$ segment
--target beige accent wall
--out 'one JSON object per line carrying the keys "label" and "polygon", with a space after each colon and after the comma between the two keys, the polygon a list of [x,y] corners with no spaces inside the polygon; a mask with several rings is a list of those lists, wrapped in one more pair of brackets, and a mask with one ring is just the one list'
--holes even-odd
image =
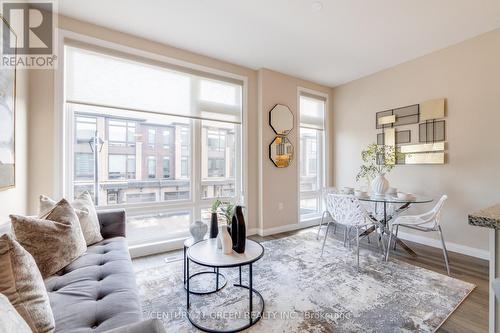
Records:
{"label": "beige accent wall", "polygon": [[[247,152],[248,204],[249,228],[263,227],[258,221],[260,215],[264,217],[266,225],[273,226],[286,225],[297,222],[297,217],[293,213],[285,215],[275,213],[273,204],[280,189],[287,192],[286,198],[281,199],[289,212],[297,212],[297,190],[296,161],[287,170],[277,170],[267,158],[259,158],[267,154],[267,146],[272,138],[272,131],[267,122],[267,112],[270,106],[279,102],[290,106],[296,113],[297,87],[301,85],[307,88],[316,89],[328,93],[331,89],[267,70],[258,71],[165,45],[69,18],[60,15],[59,20],[59,28],[84,35],[139,49],[145,51],[244,76],[248,78],[247,112],[248,148]],[[53,171],[57,158],[54,146],[55,134],[54,75],[52,71],[39,71],[31,71],[30,78],[30,100],[33,110],[30,120],[30,130],[32,134],[30,138],[30,162],[37,167],[30,169],[29,211],[33,213],[38,209],[37,197],[41,194],[53,195],[57,192],[55,187],[57,175]],[[264,185],[266,207],[259,207],[259,173],[261,160],[265,186]],[[261,106],[258,97],[258,79],[262,82],[260,98],[264,102]],[[258,118],[260,110],[266,114],[262,121]],[[262,125],[264,138],[259,129]],[[295,144],[296,130],[293,134]],[[259,144],[262,138],[263,146]]]}
{"label": "beige accent wall", "polygon": [[28,94],[29,90],[28,81],[28,72],[25,70],[18,70],[16,81],[16,93],[17,97],[16,102],[15,127],[16,172],[15,177],[15,187],[7,190],[0,191],[0,225],[5,224],[9,221],[9,214],[25,214],[27,210],[27,201],[28,185],[27,181],[28,173],[28,129],[27,125],[28,113]]}
{"label": "beige accent wall", "polygon": [[[260,229],[273,229],[298,223],[298,210],[299,188],[298,177],[299,167],[297,154],[299,145],[298,132],[299,117],[298,102],[298,88],[311,89],[326,94],[332,93],[330,88],[319,85],[267,69],[261,69],[258,73],[258,98],[260,126],[259,130],[261,167],[260,172],[260,188],[261,220]],[[295,149],[295,157],[288,168],[276,168],[269,158],[269,145],[276,136],[269,124],[269,111],[277,104],[288,105],[294,116],[295,127],[288,136]]]}
{"label": "beige accent wall", "polygon": [[[334,118],[332,123],[335,135],[333,162],[335,166],[334,181],[337,186],[353,186],[358,168],[361,163],[359,152],[367,145],[376,141],[375,112],[422,102],[431,99],[445,97],[447,101],[446,133],[448,145],[448,160],[445,165],[429,166],[398,166],[388,177],[392,185],[404,191],[423,194],[438,198],[442,194],[447,194],[449,199],[444,208],[442,224],[447,242],[454,243],[453,250],[468,247],[483,250],[488,250],[488,234],[486,229],[469,226],[467,222],[467,214],[500,201],[500,30],[496,30],[456,45],[361,79],[336,87],[333,91]],[[419,205],[412,212],[418,212],[428,209],[431,205]],[[420,236],[431,237],[420,232]]]}

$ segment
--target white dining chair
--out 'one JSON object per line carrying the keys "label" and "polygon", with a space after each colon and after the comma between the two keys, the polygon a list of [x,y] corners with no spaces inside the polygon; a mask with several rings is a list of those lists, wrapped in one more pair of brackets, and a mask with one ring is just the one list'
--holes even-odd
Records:
{"label": "white dining chair", "polygon": [[[329,228],[332,223],[336,223],[345,226],[347,231],[353,229],[356,231],[356,244],[357,268],[359,271],[359,242],[360,230],[373,225],[378,226],[376,222],[371,218],[366,210],[355,196],[349,195],[329,193],[327,196],[327,201],[329,202],[331,209],[330,213],[333,218],[327,223],[327,228],[323,242],[321,256],[323,255]],[[385,252],[383,241],[382,243],[383,252]]]}
{"label": "white dining chair", "polygon": [[404,227],[425,232],[438,232],[441,240],[443,253],[447,272],[449,276],[450,274],[449,261],[444,239],[440,223],[441,212],[445,202],[447,199],[447,195],[443,195],[433,209],[426,213],[417,215],[406,215],[397,217],[391,225],[391,227],[387,249],[386,258],[386,262],[388,259],[391,246],[391,241],[393,237],[393,233],[396,228]]}
{"label": "white dining chair", "polygon": [[[322,215],[318,229],[317,238],[317,240],[319,240],[319,236],[320,234],[321,228],[324,222],[324,219],[327,218],[331,220],[333,219],[331,212],[331,207],[329,203],[327,195],[331,193],[338,193],[336,188],[334,187],[325,187],[322,192],[325,203],[325,209],[322,214]],[[334,224],[334,233],[335,235],[336,228],[336,224]]]}

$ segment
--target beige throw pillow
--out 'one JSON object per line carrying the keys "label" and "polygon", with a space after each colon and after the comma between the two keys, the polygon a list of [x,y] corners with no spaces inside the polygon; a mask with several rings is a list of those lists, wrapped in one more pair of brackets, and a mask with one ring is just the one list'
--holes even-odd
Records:
{"label": "beige throw pillow", "polygon": [[[82,231],[87,245],[91,245],[104,240],[100,232],[100,226],[96,210],[90,194],[86,191],[71,203],[76,212],[79,219]],[[49,211],[53,209],[57,202],[46,196],[41,195],[40,198],[39,217],[44,217]]]}
{"label": "beige throw pillow", "polygon": [[19,242],[34,258],[39,268],[43,278],[50,276],[66,266],[85,252],[87,248],[78,218],[72,206],[65,199],[61,199],[51,211],[47,213],[45,218],[28,217],[13,215],[10,216],[14,233],[16,238]]}
{"label": "beige throw pillow", "polygon": [[[6,309],[6,305],[0,305],[0,316],[8,315],[8,319],[0,318],[0,332],[30,332],[30,327],[33,332],[38,333],[53,332],[55,327],[55,323],[46,289],[41,275],[32,256],[17,242],[9,234],[5,234],[0,237],[0,293],[6,296],[17,312],[24,320],[16,319],[13,312],[8,312],[4,313],[3,309]],[[3,329],[12,325],[18,330]],[[29,325],[28,330],[25,324]],[[0,303],[4,303],[1,299]]]}
{"label": "beige throw pillow", "polygon": [[7,297],[0,293],[0,332],[19,333],[31,333],[32,331],[23,318],[22,318],[9,301]]}

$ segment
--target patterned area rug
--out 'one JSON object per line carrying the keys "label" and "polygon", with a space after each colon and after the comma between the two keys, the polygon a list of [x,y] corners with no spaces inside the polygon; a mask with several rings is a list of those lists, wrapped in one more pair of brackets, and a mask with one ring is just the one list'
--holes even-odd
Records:
{"label": "patterned area rug", "polygon": [[[248,331],[253,332],[434,332],[475,287],[475,285],[393,259],[388,262],[383,261],[380,253],[365,249],[360,250],[360,271],[356,270],[354,249],[349,250],[338,240],[331,238],[327,241],[323,258],[320,257],[321,241],[316,240],[315,229],[285,238],[263,242],[265,256],[253,265],[254,288],[261,293],[265,301],[264,317]],[[183,287],[182,261],[176,261],[157,268],[153,268],[137,272],[137,279],[145,318],[160,318],[168,332],[197,332],[185,316],[186,293]],[[228,281],[227,286],[217,293],[203,296],[192,296],[191,316],[212,329],[227,330],[248,323],[248,290],[232,286],[238,282],[238,268],[220,269]],[[215,283],[213,275],[200,275],[192,279],[192,288],[213,288]],[[246,266],[243,270],[243,285],[247,282],[248,274]],[[257,297],[254,297],[254,310],[262,307]],[[204,270],[194,266],[192,272]]]}

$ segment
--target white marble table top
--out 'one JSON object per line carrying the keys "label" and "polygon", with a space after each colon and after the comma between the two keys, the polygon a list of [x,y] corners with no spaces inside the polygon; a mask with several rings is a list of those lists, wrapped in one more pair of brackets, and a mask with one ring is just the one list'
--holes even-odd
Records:
{"label": "white marble table top", "polygon": [[231,267],[240,266],[251,263],[261,258],[264,252],[264,248],[258,243],[249,239],[246,240],[245,252],[240,254],[234,251],[230,254],[224,254],[221,249],[217,248],[217,238],[212,238],[197,243],[189,247],[187,254],[189,259],[199,264],[212,267]]}

